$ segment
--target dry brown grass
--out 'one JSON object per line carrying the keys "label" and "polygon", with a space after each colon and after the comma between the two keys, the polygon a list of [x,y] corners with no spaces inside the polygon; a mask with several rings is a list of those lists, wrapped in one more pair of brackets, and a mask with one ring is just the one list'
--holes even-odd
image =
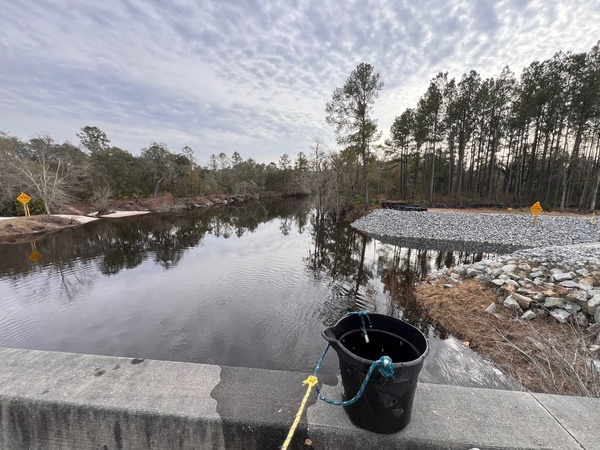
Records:
{"label": "dry brown grass", "polygon": [[598,327],[593,330],[583,330],[571,325],[559,324],[552,318],[537,318],[531,322],[520,320],[500,305],[496,314],[489,314],[483,310],[498,299],[498,295],[491,288],[481,285],[476,280],[468,280],[452,289],[445,289],[442,285],[421,284],[416,289],[416,301],[427,311],[429,316],[443,328],[463,341],[468,341],[471,348],[494,364],[505,373],[520,381],[524,387],[532,391],[556,394],[600,397],[600,378],[594,368],[589,365],[589,355],[586,347],[598,333]]}

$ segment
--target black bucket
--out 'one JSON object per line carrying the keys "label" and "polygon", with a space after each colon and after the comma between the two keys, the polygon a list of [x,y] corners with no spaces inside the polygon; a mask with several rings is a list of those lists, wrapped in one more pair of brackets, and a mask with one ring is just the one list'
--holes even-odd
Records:
{"label": "black bucket", "polygon": [[352,399],[357,393],[374,361],[385,355],[392,359],[394,371],[394,379],[387,378],[380,374],[378,370],[373,371],[362,396],[354,404],[343,406],[355,426],[379,433],[393,433],[401,430],[409,425],[418,376],[428,351],[427,339],[418,329],[405,321],[385,315],[370,313],[364,319],[368,336],[368,343],[361,329],[362,322],[360,315],[350,315],[343,318],[334,326],[323,330],[322,335],[338,353],[343,389],[342,395],[344,402]]}

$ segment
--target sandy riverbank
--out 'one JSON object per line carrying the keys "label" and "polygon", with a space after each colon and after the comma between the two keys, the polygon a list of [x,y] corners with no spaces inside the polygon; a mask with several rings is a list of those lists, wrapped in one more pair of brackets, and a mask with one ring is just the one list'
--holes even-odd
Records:
{"label": "sandy riverbank", "polygon": [[47,215],[42,215],[27,217],[2,217],[0,221],[0,244],[14,244],[33,241],[52,233],[102,219],[106,218],[108,219],[148,214],[150,211],[116,211],[109,214],[97,217],[91,216],[69,214]]}
{"label": "sandy riverbank", "polygon": [[242,204],[250,200],[258,199],[258,196],[217,196],[185,198],[176,198],[169,194],[147,199],[121,200],[112,202],[101,213],[93,210],[92,205],[83,203],[68,205],[62,209],[67,213],[48,216],[44,215],[28,217],[14,217],[10,218],[0,217],[0,244],[7,244],[29,242],[40,238],[48,234],[72,227],[81,225],[95,220],[119,218],[154,213],[164,214],[215,206],[225,206]]}

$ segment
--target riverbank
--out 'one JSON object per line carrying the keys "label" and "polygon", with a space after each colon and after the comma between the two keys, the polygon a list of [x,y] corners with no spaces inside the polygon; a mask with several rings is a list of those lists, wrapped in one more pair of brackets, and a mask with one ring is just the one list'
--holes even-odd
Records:
{"label": "riverbank", "polygon": [[508,249],[507,254],[473,264],[457,266],[439,271],[417,286],[414,293],[416,302],[438,326],[459,338],[463,343],[493,363],[506,374],[515,378],[527,389],[536,392],[600,397],[600,242],[598,223],[590,223],[590,217],[542,216],[534,228],[530,215],[443,213],[439,212],[417,213],[379,210],[355,222],[353,226],[385,242],[392,240],[399,245],[436,248],[443,244],[445,250],[462,250],[464,246],[484,252],[491,247]]}
{"label": "riverbank", "polygon": [[249,201],[259,199],[255,196],[216,196],[184,198],[176,198],[169,194],[145,199],[121,200],[111,202],[99,210],[91,204],[81,202],[63,206],[61,214],[24,217],[0,218],[0,244],[15,244],[27,242],[38,239],[52,233],[84,224],[94,220],[115,218],[152,213],[166,214],[201,208],[242,205]]}
{"label": "riverbank", "polygon": [[80,223],[64,217],[43,215],[43,216],[22,217],[12,218],[3,218],[0,221],[0,244],[16,244],[25,242],[29,242],[57,231],[80,225]]}

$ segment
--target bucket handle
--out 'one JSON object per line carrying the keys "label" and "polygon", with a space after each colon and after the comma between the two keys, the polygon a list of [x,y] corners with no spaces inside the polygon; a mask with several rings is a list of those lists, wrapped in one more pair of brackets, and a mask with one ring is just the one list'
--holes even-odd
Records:
{"label": "bucket handle", "polygon": [[[367,344],[369,343],[369,339],[367,331],[367,327],[365,321],[365,317],[368,319],[369,329],[373,327],[370,316],[369,317],[370,311],[366,310],[361,310],[359,311],[347,312],[340,320],[339,318],[338,324],[342,320],[353,315],[356,315],[360,317],[361,323],[360,329],[361,329],[364,338]],[[333,340],[328,339],[326,335],[323,335],[327,340],[331,342]],[[335,328],[336,327],[331,327],[328,329]]]}
{"label": "bucket handle", "polygon": [[[391,358],[387,356],[383,356],[372,363],[368,371],[364,380],[355,396],[351,399],[346,401],[337,401],[329,399],[322,395],[318,383],[315,386],[319,399],[333,405],[342,406],[347,406],[352,404],[359,400],[362,395],[375,368],[377,367],[380,373],[385,377],[394,379],[394,373],[393,362]],[[313,373],[314,376],[316,377],[325,356],[332,344],[328,343],[327,347],[318,362]]]}

